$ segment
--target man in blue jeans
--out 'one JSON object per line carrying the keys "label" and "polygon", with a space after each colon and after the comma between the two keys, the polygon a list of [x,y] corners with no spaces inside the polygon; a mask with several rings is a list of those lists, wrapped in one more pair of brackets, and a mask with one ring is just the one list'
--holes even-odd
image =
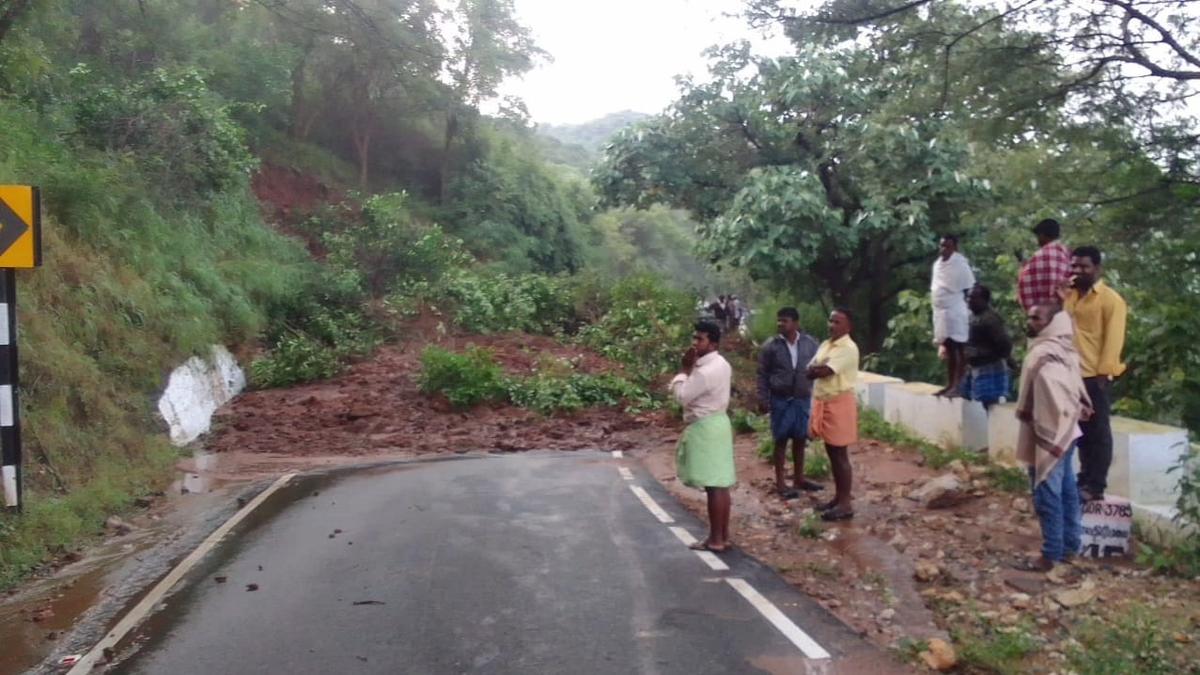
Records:
{"label": "man in blue jeans", "polygon": [[1041,557],[1021,563],[1018,568],[1034,571],[1049,571],[1056,564],[1076,555],[1081,547],[1082,510],[1072,462],[1080,432],[1079,423],[1092,415],[1092,404],[1080,375],[1080,359],[1074,344],[1074,328],[1069,316],[1059,310],[1058,305],[1042,304],[1028,310],[1026,331],[1031,340],[1021,373],[1021,384],[1016,413],[1020,422],[1016,457],[1029,467],[1035,512],[1039,518],[1043,539]]}
{"label": "man in blue jeans", "polygon": [[[761,408],[770,412],[772,438],[775,444],[773,457],[777,492],[783,500],[798,498],[800,490],[819,491],[821,486],[804,478],[804,458],[808,432],[812,393],[812,381],[806,377],[807,366],[816,353],[818,345],[815,339],[799,329],[799,312],[794,307],[783,307],[777,313],[777,327],[780,333],[763,344],[757,374],[757,391]],[[793,486],[788,488],[785,476],[786,449],[790,438],[792,444],[794,465]]]}

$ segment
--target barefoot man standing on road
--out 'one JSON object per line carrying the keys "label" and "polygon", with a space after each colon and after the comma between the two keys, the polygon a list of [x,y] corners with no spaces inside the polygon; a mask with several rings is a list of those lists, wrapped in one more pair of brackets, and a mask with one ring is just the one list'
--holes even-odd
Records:
{"label": "barefoot man standing on road", "polygon": [[851,519],[854,514],[852,506],[852,469],[847,447],[858,441],[858,413],[855,386],[858,377],[859,349],[850,336],[852,322],[848,309],[835,309],[829,317],[829,338],[822,343],[807,369],[807,378],[814,380],[812,410],[810,418],[810,437],[824,441],[831,465],[836,491],[834,499],[820,507],[822,519],[830,521]]}
{"label": "barefoot man standing on road", "polygon": [[732,427],[727,414],[731,384],[731,366],[718,352],[720,329],[715,323],[703,321],[696,324],[691,347],[682,357],[682,370],[670,383],[670,391],[684,409],[683,417],[687,425],[677,447],[677,470],[680,481],[686,485],[706,490],[711,533],[704,541],[694,544],[692,548],[720,552],[730,549],[729,528],[731,501],[729,490],[736,482]]}

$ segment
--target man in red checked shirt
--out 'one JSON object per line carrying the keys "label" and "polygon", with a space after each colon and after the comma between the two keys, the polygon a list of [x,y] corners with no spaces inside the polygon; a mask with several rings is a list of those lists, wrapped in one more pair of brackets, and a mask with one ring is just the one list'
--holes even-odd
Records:
{"label": "man in red checked shirt", "polygon": [[1018,298],[1023,308],[1027,313],[1032,307],[1044,304],[1055,304],[1059,302],[1057,291],[1058,287],[1071,276],[1071,252],[1058,240],[1061,232],[1061,225],[1053,219],[1045,219],[1038,223],[1033,229],[1038,241],[1040,248],[1022,267],[1018,276]]}

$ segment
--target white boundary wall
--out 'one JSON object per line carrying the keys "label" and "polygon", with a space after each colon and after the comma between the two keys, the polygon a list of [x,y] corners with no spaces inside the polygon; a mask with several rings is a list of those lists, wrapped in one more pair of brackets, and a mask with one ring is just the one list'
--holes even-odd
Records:
{"label": "white boundary wall", "polygon": [[[927,440],[950,448],[961,447],[973,450],[987,450],[992,461],[1015,466],[1015,448],[1019,424],[1015,416],[1015,405],[1011,403],[995,405],[988,414],[978,403],[932,396],[940,387],[925,383],[909,383],[890,377],[863,372],[858,387],[858,396],[863,405],[880,412],[885,419]],[[1114,416],[1112,420],[1113,438],[1113,463],[1109,473],[1109,493],[1133,501],[1136,520],[1152,527],[1169,526],[1176,499],[1177,474],[1166,471],[1189,451],[1188,435],[1185,429]]]}

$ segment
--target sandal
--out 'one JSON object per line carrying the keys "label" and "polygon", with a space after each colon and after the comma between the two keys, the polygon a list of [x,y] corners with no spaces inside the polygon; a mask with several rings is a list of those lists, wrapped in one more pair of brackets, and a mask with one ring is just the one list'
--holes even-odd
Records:
{"label": "sandal", "polygon": [[799,498],[800,494],[797,490],[793,489],[784,489],[786,490],[776,491],[776,493],[782,500],[787,501]]}
{"label": "sandal", "polygon": [[722,553],[731,549],[732,545],[728,544],[724,547],[714,547],[706,540],[704,541],[700,541],[689,545],[688,548],[695,551],[706,551],[714,553]]}
{"label": "sandal", "polygon": [[855,514],[852,510],[840,510],[836,508],[831,508],[822,512],[821,519],[825,521],[834,521],[849,520],[853,518]]}

